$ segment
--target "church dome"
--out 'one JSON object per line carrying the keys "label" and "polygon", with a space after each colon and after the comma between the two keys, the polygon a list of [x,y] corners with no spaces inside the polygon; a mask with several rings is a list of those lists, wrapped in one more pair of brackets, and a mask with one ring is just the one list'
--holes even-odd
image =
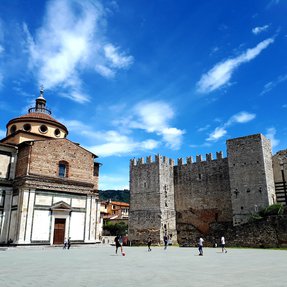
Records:
{"label": "church dome", "polygon": [[52,138],[65,138],[68,134],[68,130],[63,124],[56,120],[51,116],[51,111],[46,108],[46,101],[43,96],[44,91],[41,88],[40,95],[36,100],[36,105],[28,110],[28,113],[26,114],[10,120],[6,126],[7,130],[6,136],[12,136],[18,132],[22,131],[26,133],[27,140],[29,140],[29,134],[31,134],[31,141],[37,135]]}

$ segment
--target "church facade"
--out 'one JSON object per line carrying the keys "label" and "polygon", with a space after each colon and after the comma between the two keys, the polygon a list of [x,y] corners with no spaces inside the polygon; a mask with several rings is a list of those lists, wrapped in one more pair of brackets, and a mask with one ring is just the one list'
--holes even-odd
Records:
{"label": "church facade", "polygon": [[27,114],[8,121],[6,137],[0,141],[0,244],[12,243],[16,245],[32,245],[37,244],[53,245],[62,244],[65,238],[69,237],[72,243],[94,243],[98,241],[100,236],[100,206],[98,192],[99,164],[96,160],[97,156],[79,145],[67,139],[68,130],[64,125],[53,118],[50,111],[46,107],[46,101],[41,90],[40,96],[36,100],[36,107],[29,109]]}

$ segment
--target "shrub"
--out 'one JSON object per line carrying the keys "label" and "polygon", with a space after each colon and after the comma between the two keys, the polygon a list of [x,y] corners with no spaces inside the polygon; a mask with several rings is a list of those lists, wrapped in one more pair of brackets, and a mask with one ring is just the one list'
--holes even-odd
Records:
{"label": "shrub", "polygon": [[282,215],[284,212],[284,208],[282,204],[278,203],[271,205],[261,210],[257,213],[255,213],[251,215],[249,220],[252,221],[260,220],[269,217],[267,216],[276,215]]}

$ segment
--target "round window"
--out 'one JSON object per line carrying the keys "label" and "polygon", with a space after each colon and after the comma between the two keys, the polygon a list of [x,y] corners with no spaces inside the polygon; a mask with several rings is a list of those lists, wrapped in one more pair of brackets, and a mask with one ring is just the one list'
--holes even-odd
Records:
{"label": "round window", "polygon": [[31,129],[31,125],[27,123],[28,124],[24,124],[23,126],[23,130],[26,131],[30,131]]}
{"label": "round window", "polygon": [[47,126],[45,125],[41,125],[39,129],[41,133],[46,133],[48,130]]}
{"label": "round window", "polygon": [[16,125],[12,125],[14,126],[11,126],[10,131],[10,133],[15,133],[16,131]]}
{"label": "round window", "polygon": [[55,136],[59,137],[61,133],[60,131],[61,130],[57,128],[54,132]]}

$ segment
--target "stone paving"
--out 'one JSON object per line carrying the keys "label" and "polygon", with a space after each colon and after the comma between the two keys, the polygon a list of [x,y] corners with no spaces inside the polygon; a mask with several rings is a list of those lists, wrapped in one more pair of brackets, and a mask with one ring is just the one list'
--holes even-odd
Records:
{"label": "stone paving", "polygon": [[70,250],[50,247],[10,248],[5,251],[0,251],[0,287],[7,287],[43,287],[66,287],[118,287],[127,286],[138,287],[145,286],[149,287],[174,286],[210,286],[214,287],[221,286],[245,286],[260,287],[265,286],[280,287],[287,286],[287,274],[286,270],[287,250],[239,249],[228,249],[228,253],[222,254],[220,248],[204,248],[204,256],[198,256],[197,248],[188,248],[170,247],[166,250],[160,247],[154,247],[150,253],[145,247],[125,247],[126,256],[116,255],[113,246],[72,246]]}

